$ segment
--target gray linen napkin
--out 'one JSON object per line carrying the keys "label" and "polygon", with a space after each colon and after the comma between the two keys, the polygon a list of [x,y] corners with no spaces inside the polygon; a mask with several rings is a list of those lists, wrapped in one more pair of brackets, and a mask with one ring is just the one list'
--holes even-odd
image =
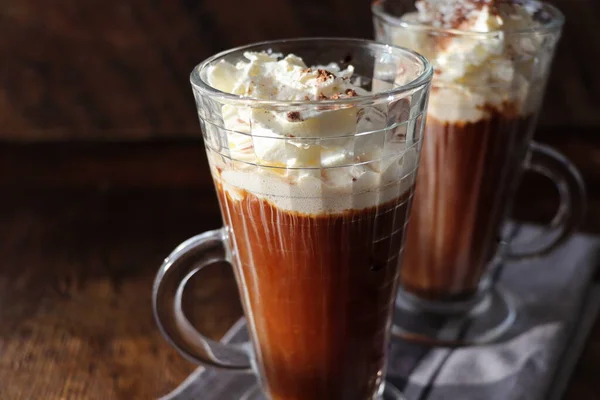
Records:
{"label": "gray linen napkin", "polygon": [[[404,392],[408,400],[441,400],[450,399],[473,400],[541,400],[561,398],[573,368],[598,311],[600,303],[600,290],[591,291],[590,286],[600,252],[600,238],[578,234],[549,257],[529,262],[506,266],[498,283],[509,288],[517,300],[519,316],[512,332],[508,333],[506,340],[493,344],[457,349],[431,348],[397,340],[391,342],[387,380]],[[249,374],[210,370],[200,367],[163,400],[240,400],[256,385],[255,377]],[[243,318],[232,327],[222,341],[228,342],[245,342],[248,338]],[[526,226],[518,238],[534,236],[540,230]]]}

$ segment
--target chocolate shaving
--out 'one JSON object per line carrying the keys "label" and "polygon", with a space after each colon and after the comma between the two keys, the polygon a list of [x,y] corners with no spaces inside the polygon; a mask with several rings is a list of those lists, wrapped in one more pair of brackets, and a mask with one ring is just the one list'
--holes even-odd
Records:
{"label": "chocolate shaving", "polygon": [[302,121],[302,119],[300,113],[301,112],[295,111],[291,112],[288,112],[287,115],[287,119],[292,122],[297,122]]}
{"label": "chocolate shaving", "polygon": [[324,82],[331,78],[335,78],[335,75],[327,70],[319,69],[318,68],[317,73],[318,71],[317,82]]}
{"label": "chocolate shaving", "polygon": [[312,73],[312,68],[308,68],[302,71],[302,72],[306,74],[311,73]]}
{"label": "chocolate shaving", "polygon": [[355,90],[351,89],[347,89],[344,93],[337,93],[330,96],[327,96],[322,93],[319,93],[318,98],[318,100],[337,100],[341,98],[341,96],[346,95],[344,96],[353,97],[358,96],[358,95]]}
{"label": "chocolate shaving", "polygon": [[309,101],[310,101],[310,97],[306,95],[305,97],[304,95],[304,100]]}

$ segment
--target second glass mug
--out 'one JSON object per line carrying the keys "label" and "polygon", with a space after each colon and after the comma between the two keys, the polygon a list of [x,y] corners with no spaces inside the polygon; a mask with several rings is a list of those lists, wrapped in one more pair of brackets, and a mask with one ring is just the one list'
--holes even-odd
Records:
{"label": "second glass mug", "polygon": [[[192,71],[191,79],[211,170],[219,200],[225,228],[199,235],[181,244],[164,262],[156,278],[153,294],[154,313],[162,333],[186,358],[203,365],[234,370],[254,370],[267,397],[274,400],[365,399],[398,398],[384,382],[387,347],[400,269],[400,260],[420,150],[420,142],[432,71],[429,61],[412,51],[364,40],[316,38],[267,42],[230,50],[207,59]],[[374,92],[370,95],[323,101],[278,101],[251,99],[221,92],[207,83],[207,69],[223,60],[234,64],[243,59],[244,53],[261,51],[298,55],[309,65],[350,64],[355,68],[356,84]],[[227,260],[233,267],[254,351],[213,341],[196,332],[183,313],[180,303],[185,285],[192,276],[208,264]],[[225,125],[226,114],[235,110],[247,110],[236,115],[249,118],[243,123],[249,127],[261,114],[318,113],[355,113],[356,129],[325,137],[268,136]],[[269,145],[270,140],[312,152],[291,167],[262,160],[255,152],[256,145]],[[318,162],[340,146],[352,152],[353,161],[325,168]],[[245,151],[243,157],[232,150],[241,144]],[[303,190],[299,182],[301,176],[308,177]],[[404,84],[397,85],[397,74],[402,74]],[[347,179],[341,187],[336,186],[340,179]],[[360,123],[362,118],[370,118],[370,123]],[[381,121],[374,130],[373,120]]]}
{"label": "second glass mug", "polygon": [[[506,290],[491,285],[495,270],[503,261],[517,261],[548,254],[566,241],[584,219],[586,207],[585,187],[577,170],[565,157],[548,147],[531,141],[556,46],[565,17],[555,7],[533,0],[522,0],[518,4],[531,11],[532,25],[513,30],[478,32],[436,27],[420,23],[416,18],[414,1],[378,0],[372,6],[376,40],[403,46],[427,56],[436,70],[433,80],[419,172],[404,256],[398,305],[397,329],[399,334],[440,343],[463,344],[486,342],[496,339],[510,327],[515,318],[515,309]],[[502,227],[509,214],[521,175],[526,170],[544,175],[556,184],[561,200],[560,208],[550,226],[549,234],[540,235],[533,242],[523,243],[502,236]],[[461,333],[462,337],[441,330],[443,316],[469,321],[470,331]],[[493,55],[484,58],[487,50]]]}

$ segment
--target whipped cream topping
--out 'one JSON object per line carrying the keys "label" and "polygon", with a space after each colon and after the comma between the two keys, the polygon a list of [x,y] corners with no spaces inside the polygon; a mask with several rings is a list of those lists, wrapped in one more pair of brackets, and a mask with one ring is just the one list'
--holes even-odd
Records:
{"label": "whipped cream topping", "polygon": [[284,57],[281,53],[247,52],[243,54],[247,61],[240,61],[234,65],[224,60],[210,67],[208,74],[208,84],[222,91],[243,96],[261,99],[287,101],[319,100],[332,97],[341,98],[356,95],[346,92],[354,89],[362,94],[367,94],[362,88],[352,85],[349,79],[354,74],[354,69],[351,65],[342,71],[337,64],[333,63],[326,66],[319,66],[312,68],[307,67],[301,58],[291,54]]}
{"label": "whipped cream topping", "polygon": [[[505,1],[485,0],[418,0],[416,4],[417,12],[406,14],[402,19],[408,23],[408,29],[397,29],[393,34],[393,43],[416,50],[430,59],[436,71],[429,106],[429,115],[439,120],[451,122],[466,121],[473,122],[485,118],[493,111],[529,114],[538,108],[552,55],[552,50],[543,48],[543,35],[513,33],[541,25],[534,19],[535,7]],[[442,34],[425,29],[418,29],[419,25],[460,30],[467,34]],[[417,29],[411,29],[415,24]]]}
{"label": "whipped cream topping", "polygon": [[[352,65],[343,70],[336,64],[309,67],[298,56],[264,53],[244,53],[245,60],[232,64],[223,60],[210,67],[207,72],[207,80],[210,85],[222,91],[256,99],[305,102],[298,105],[297,111],[278,111],[231,105],[222,106],[222,126],[206,123],[204,127],[208,136],[218,136],[225,145],[219,149],[207,145],[216,178],[220,177],[224,187],[233,196],[243,196],[245,191],[267,198],[281,208],[309,213],[331,212],[373,206],[397,197],[411,186],[417,162],[417,145],[407,145],[405,135],[407,122],[387,130],[387,108],[372,106],[367,108],[349,104],[326,104],[318,101],[329,99],[333,100],[365,95],[369,92],[357,85]],[[231,160],[222,159],[223,154]]]}

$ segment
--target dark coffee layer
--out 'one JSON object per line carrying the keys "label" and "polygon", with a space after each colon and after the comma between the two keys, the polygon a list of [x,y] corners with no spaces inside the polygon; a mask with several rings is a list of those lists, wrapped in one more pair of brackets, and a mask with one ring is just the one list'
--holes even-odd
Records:
{"label": "dark coffee layer", "polygon": [[237,280],[264,381],[265,389],[273,400],[364,400],[372,397],[382,378],[389,327],[399,275],[399,264],[410,191],[402,197],[377,207],[328,215],[306,215],[279,209],[267,201],[246,192],[242,200],[232,198],[217,184],[219,196],[233,251],[232,257]]}
{"label": "dark coffee layer", "polygon": [[521,163],[529,142],[533,119],[495,112],[487,119],[472,123],[444,123],[429,117],[426,126],[413,206],[408,231],[401,278],[402,287],[420,297],[436,300],[464,300],[474,294],[487,265],[496,252],[502,222],[511,206],[510,201],[522,170]]}

